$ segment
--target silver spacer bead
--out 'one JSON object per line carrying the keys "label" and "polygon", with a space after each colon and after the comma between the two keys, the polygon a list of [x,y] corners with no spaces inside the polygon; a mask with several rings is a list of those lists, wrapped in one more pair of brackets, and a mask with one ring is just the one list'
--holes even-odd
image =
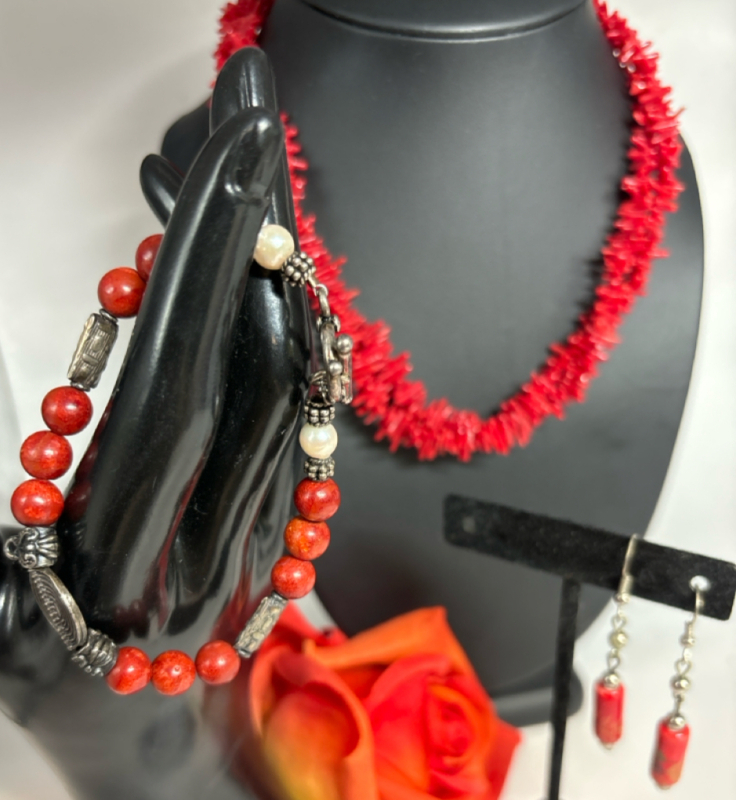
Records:
{"label": "silver spacer bead", "polygon": [[333,458],[329,457],[325,459],[320,459],[309,457],[305,460],[304,471],[311,480],[320,481],[324,481],[333,477],[335,473],[335,462]]}
{"label": "silver spacer bead", "polygon": [[304,413],[307,422],[312,425],[319,426],[329,425],[335,419],[335,406],[326,402],[319,398],[315,397],[308,400],[305,406]]}
{"label": "silver spacer bead", "polygon": [[672,679],[671,684],[674,691],[678,693],[683,693],[688,691],[691,685],[690,679],[683,675]]}
{"label": "silver spacer bead", "polygon": [[673,714],[668,721],[668,727],[672,730],[679,730],[683,728],[687,724],[685,719],[682,715],[678,714]]}
{"label": "silver spacer bead", "polygon": [[612,647],[617,648],[623,648],[627,644],[628,640],[628,636],[624,630],[620,629],[611,633],[609,637],[609,641]]}
{"label": "silver spacer bead", "polygon": [[117,647],[108,636],[94,629],[88,629],[88,635],[85,644],[72,655],[71,660],[88,674],[97,677],[102,677],[111,671],[116,662],[118,654]]}
{"label": "silver spacer bead", "polygon": [[3,548],[3,552],[8,559],[17,562],[26,569],[35,569],[54,566],[59,556],[59,542],[58,537],[54,529],[49,527],[26,528],[8,538]]}
{"label": "silver spacer bead", "polygon": [[281,268],[281,271],[284,278],[290,285],[300,287],[305,285],[309,279],[315,275],[316,269],[314,261],[304,252],[295,252],[285,261]]}
{"label": "silver spacer bead", "polygon": [[603,682],[606,687],[611,689],[616,688],[621,685],[621,680],[619,676],[616,672],[610,672],[603,677]]}

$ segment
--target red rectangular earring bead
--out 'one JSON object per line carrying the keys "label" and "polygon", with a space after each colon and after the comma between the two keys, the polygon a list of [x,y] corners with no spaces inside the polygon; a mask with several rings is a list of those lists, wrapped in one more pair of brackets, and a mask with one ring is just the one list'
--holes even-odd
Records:
{"label": "red rectangular earring bead", "polygon": [[596,685],[596,699],[595,732],[598,738],[605,747],[610,748],[622,737],[623,722],[624,686],[620,683],[611,686],[604,677]]}
{"label": "red rectangular earring bead", "polygon": [[652,777],[661,788],[668,788],[679,781],[683,766],[689,739],[690,729],[688,723],[677,724],[677,718],[668,717],[660,721],[658,729],[658,739],[652,766]]}

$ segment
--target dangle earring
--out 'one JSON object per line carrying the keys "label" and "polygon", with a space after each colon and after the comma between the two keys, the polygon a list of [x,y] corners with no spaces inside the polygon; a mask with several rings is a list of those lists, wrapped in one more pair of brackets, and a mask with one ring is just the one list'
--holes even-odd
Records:
{"label": "dangle earring", "polygon": [[624,560],[620,582],[615,596],[616,612],[612,619],[613,628],[609,637],[610,648],[607,659],[608,667],[607,671],[596,684],[595,734],[604,746],[609,750],[621,738],[623,726],[624,687],[617,670],[621,662],[620,655],[621,651],[628,641],[628,637],[624,629],[627,621],[624,611],[630,599],[633,581],[630,571],[639,538],[635,533],[630,539]]}
{"label": "dangle earring", "polygon": [[695,604],[692,618],[686,623],[684,635],[679,639],[683,647],[682,655],[675,664],[676,673],[671,681],[675,703],[673,711],[659,722],[656,748],[651,769],[652,777],[660,788],[668,788],[677,783],[681,775],[690,734],[690,728],[680,711],[691,682],[688,675],[692,667],[692,649],[695,643],[694,632],[694,625],[704,606],[704,595],[710,587],[708,579],[697,575],[690,582],[690,586],[695,594]]}

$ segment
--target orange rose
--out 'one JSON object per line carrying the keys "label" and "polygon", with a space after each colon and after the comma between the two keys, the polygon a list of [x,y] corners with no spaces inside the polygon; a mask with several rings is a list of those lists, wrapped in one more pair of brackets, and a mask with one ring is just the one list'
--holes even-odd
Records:
{"label": "orange rose", "polygon": [[399,617],[348,640],[340,631],[322,633],[311,627],[292,603],[267,641],[254,658],[240,707],[233,707],[234,724],[247,731],[243,754],[256,774],[259,794],[272,800],[428,800],[432,799],[495,800],[499,796],[520,733],[498,719],[468,660],[448,626],[443,608],[422,609]]}

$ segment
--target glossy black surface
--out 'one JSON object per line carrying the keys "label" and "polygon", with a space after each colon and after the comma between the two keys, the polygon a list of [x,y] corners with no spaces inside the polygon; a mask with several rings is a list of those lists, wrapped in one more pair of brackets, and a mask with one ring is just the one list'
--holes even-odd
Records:
{"label": "glossy black surface", "polygon": [[[281,532],[289,513],[294,474],[295,435],[305,383],[309,328],[304,292],[286,287],[280,277],[250,264],[256,236],[266,213],[281,224],[292,225],[289,189],[283,175],[283,130],[274,111],[249,108],[251,97],[274,102],[271,75],[263,53],[240,53],[217,82],[211,135],[185,179],[161,157],[148,157],[142,168],[143,189],[166,231],[114,394],[67,496],[67,512],[58,525],[63,555],[57,570],[77,600],[89,624],[112,636],[116,642],[142,646],[151,656],[173,647],[194,656],[201,645],[216,636],[232,641],[269,585],[269,569],[282,550]],[[204,689],[200,681],[185,695],[166,699],[150,687],[135,696],[118,697],[102,681],[83,675],[38,611],[23,573],[0,558],[0,701],[4,710],[28,729],[77,796],[87,798],[249,798],[247,753],[238,743],[243,732],[236,715],[225,713],[240,685]]]}
{"label": "glossy black surface", "polygon": [[470,38],[511,35],[520,31],[549,24],[583,4],[584,0],[476,0],[359,0],[305,0],[307,4],[325,14],[350,23],[391,33],[415,37],[440,38]]}

